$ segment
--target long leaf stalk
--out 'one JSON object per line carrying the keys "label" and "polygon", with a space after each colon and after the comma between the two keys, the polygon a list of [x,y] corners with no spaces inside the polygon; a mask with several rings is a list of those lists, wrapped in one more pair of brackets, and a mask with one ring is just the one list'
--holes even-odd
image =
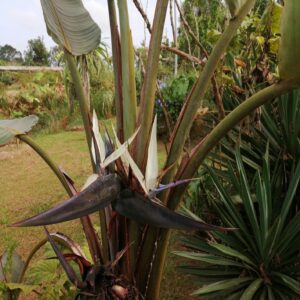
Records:
{"label": "long leaf stalk", "polygon": [[[140,112],[138,118],[138,126],[141,126],[140,130],[135,142],[135,150],[134,148],[135,159],[140,168],[144,171],[146,158],[145,153],[147,153],[148,137],[149,137],[153,119],[153,111],[154,107],[159,59],[164,25],[168,4],[168,0],[160,0],[162,1],[157,1],[152,30],[149,21],[147,22],[149,31],[151,29],[151,36],[145,75],[141,95]],[[149,275],[149,267],[153,260],[153,249],[156,239],[156,234],[157,230],[150,228],[146,235],[146,245],[149,245],[146,250],[144,244],[141,251],[140,263],[138,267],[137,274],[143,274],[138,280],[138,287],[140,291],[145,292]]]}
{"label": "long leaf stalk", "polygon": [[126,140],[134,133],[136,125],[136,113],[137,109],[136,94],[135,73],[134,68],[134,52],[133,48],[131,32],[129,22],[127,0],[118,0],[118,6],[120,26],[121,40],[121,47],[122,69],[122,84],[123,106],[123,121],[124,139]]}
{"label": "long leaf stalk", "polygon": [[[91,150],[92,134],[91,123],[89,111],[88,103],[86,99],[81,78],[76,65],[74,57],[67,51],[65,51],[65,55],[68,65],[72,79],[74,83],[75,90],[78,100],[84,125],[87,142],[91,161],[94,174],[98,172],[97,168],[93,160],[92,149]],[[101,234],[102,244],[102,255],[105,262],[109,260],[108,240],[106,232],[107,225],[106,223],[105,212],[101,210],[100,215]]]}
{"label": "long leaf stalk", "polygon": [[[123,120],[122,129],[123,127],[124,140],[126,140],[134,133],[136,126],[137,105],[136,96],[134,51],[128,13],[127,0],[118,0],[118,7],[120,27],[121,41],[122,88]],[[125,255],[126,259],[125,270],[124,270],[130,280],[132,280],[133,271],[135,266],[137,247],[138,247],[137,242],[139,238],[139,227],[137,223],[133,221],[126,220],[124,231],[126,237],[125,246],[130,243],[131,246]]]}
{"label": "long leaf stalk", "polygon": [[168,4],[168,0],[161,0],[157,1],[154,18],[150,42],[147,62],[146,67],[146,72],[141,93],[141,97],[140,112],[138,118],[138,126],[141,126],[140,130],[135,143],[135,158],[138,165],[144,172],[146,159],[145,155],[148,143],[148,136],[149,138],[153,119],[153,113],[155,101],[156,85],[159,61],[160,50],[164,26]]}
{"label": "long leaf stalk", "polygon": [[[67,193],[70,197],[74,196],[74,193],[66,179],[66,178],[60,169],[47,153],[27,135],[18,135],[17,137],[28,145],[44,160],[54,173],[57,177],[65,189]],[[101,254],[99,241],[94,229],[91,221],[89,217],[90,216],[86,216],[81,218],[80,219],[89,247],[92,257],[94,262],[97,263],[103,259]]]}
{"label": "long leaf stalk", "polygon": [[[185,142],[197,112],[202,102],[202,100],[209,85],[211,79],[220,60],[236,33],[243,20],[255,4],[255,0],[248,0],[241,9],[238,15],[233,19],[231,19],[227,27],[213,49],[205,66],[198,79],[194,85],[182,109],[174,130],[172,135],[170,149],[165,168],[170,168],[170,171],[166,173],[163,179],[164,183],[172,181],[176,171],[178,162],[181,156]],[[163,199],[165,203],[167,200],[167,196],[165,192]]]}
{"label": "long leaf stalk", "polygon": [[150,279],[148,283],[148,288],[146,298],[147,300],[151,300],[153,299],[158,300],[159,298],[162,279],[163,275],[164,267],[168,251],[168,247],[170,239],[171,232],[172,231],[164,229],[166,230],[161,230],[160,235],[159,241],[158,242],[157,249],[150,276]]}
{"label": "long leaf stalk", "polygon": [[92,135],[90,117],[89,118],[90,113],[89,112],[90,110],[88,106],[88,102],[86,100],[85,94],[81,77],[77,68],[74,56],[67,51],[65,51],[65,55],[68,65],[72,79],[73,80],[76,94],[76,96],[78,100],[82,117],[87,141],[90,157],[94,172],[96,173],[96,167],[93,161],[93,158],[91,149]]}
{"label": "long leaf stalk", "polygon": [[122,73],[121,52],[121,48],[117,20],[115,4],[114,0],[108,0],[108,6],[110,25],[111,35],[112,57],[114,73],[115,97],[117,131],[118,137],[121,143],[125,142],[124,141],[123,124],[123,108],[122,85]]}

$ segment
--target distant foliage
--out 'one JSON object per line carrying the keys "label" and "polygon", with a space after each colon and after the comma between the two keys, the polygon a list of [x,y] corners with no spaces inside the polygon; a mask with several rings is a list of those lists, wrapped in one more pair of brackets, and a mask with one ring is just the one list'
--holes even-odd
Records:
{"label": "distant foliage", "polygon": [[162,103],[163,100],[173,121],[176,121],[182,106],[187,95],[195,80],[195,74],[181,74],[165,82],[160,82],[161,92],[163,99],[157,99],[156,104],[156,110],[159,117],[163,118]]}
{"label": "distant foliage", "polygon": [[0,113],[10,118],[14,118],[23,117],[30,114],[35,114],[40,118],[39,124],[42,128],[54,132],[66,127],[68,119],[69,109],[69,104],[66,97],[62,79],[60,73],[48,72],[27,73],[7,72],[0,72]]}
{"label": "distant foliage", "polygon": [[[219,0],[213,0],[209,1],[201,0],[185,0],[182,5],[182,9],[186,20],[198,39],[208,51],[211,49],[212,43],[211,37],[217,32],[220,34],[222,31],[226,17],[226,10],[223,1]],[[178,43],[180,49],[188,53],[191,51],[193,55],[199,57],[200,55],[198,47],[192,39],[188,40],[182,23],[179,28]],[[189,42],[190,44],[190,50],[189,47]]]}
{"label": "distant foliage", "polygon": [[47,66],[51,65],[50,64],[50,54],[45,45],[42,37],[37,37],[39,38],[29,40],[28,43],[27,51],[25,51],[25,55],[24,59],[25,61],[25,65]]}
{"label": "distant foliage", "polygon": [[21,52],[16,49],[13,46],[6,44],[4,46],[0,46],[0,60],[7,62],[21,63],[23,60]]}

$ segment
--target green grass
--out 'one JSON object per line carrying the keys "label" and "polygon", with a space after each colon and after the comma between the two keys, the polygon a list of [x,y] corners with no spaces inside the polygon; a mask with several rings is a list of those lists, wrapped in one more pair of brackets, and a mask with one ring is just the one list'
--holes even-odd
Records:
{"label": "green grass", "polygon": [[[66,193],[60,183],[40,157],[30,148],[24,144],[17,145],[13,144],[5,147],[0,147],[0,183],[1,187],[0,200],[0,255],[6,249],[10,247],[16,247],[17,252],[25,258],[36,243],[45,237],[45,235],[42,227],[27,228],[12,228],[8,225],[17,221],[41,212],[53,206],[57,203],[68,198]],[[63,132],[55,134],[43,135],[37,135],[32,138],[50,154],[54,161],[66,171],[75,182],[78,189],[83,185],[86,179],[91,173],[91,167],[83,130],[73,132]],[[174,270],[178,262],[178,258],[170,255],[167,265],[162,287],[162,294],[161,299],[166,300],[192,299],[189,295],[193,288],[190,278],[179,274]],[[56,225],[48,226],[49,231],[60,231],[82,244],[84,240],[79,219]],[[159,143],[159,154],[160,166],[162,166],[165,157],[164,146]],[[98,221],[97,214],[93,219],[96,225]],[[170,247],[174,248],[174,241]],[[112,122],[107,122],[106,126]]]}
{"label": "green grass", "polygon": [[[17,243],[17,250],[25,257],[38,240],[44,237],[44,233],[42,228],[13,228],[7,227],[7,225],[40,212],[52,206],[56,203],[68,197],[57,178],[53,174],[41,158],[25,144],[21,144],[18,146],[14,144],[6,147],[0,148],[0,181],[1,189],[0,202],[1,206],[0,211],[0,254],[12,243]],[[91,167],[89,161],[87,149],[83,132],[63,132],[58,134],[37,136],[33,139],[51,155],[54,161],[63,168],[73,179],[76,183],[77,189],[83,185],[86,178],[90,173]],[[66,223],[49,227],[51,231],[63,231],[77,239],[81,240],[82,236],[78,234],[80,225],[78,220]]]}

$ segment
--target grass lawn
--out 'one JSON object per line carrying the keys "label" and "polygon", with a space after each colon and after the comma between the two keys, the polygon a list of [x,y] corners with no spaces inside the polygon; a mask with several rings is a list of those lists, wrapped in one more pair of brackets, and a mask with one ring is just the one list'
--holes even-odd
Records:
{"label": "grass lawn", "polygon": [[[23,258],[27,256],[31,248],[41,239],[45,237],[44,231],[42,227],[26,228],[11,228],[7,225],[43,211],[53,206],[68,197],[65,191],[58,180],[41,158],[25,144],[16,145],[16,143],[8,146],[0,148],[0,183],[1,187],[0,202],[0,254],[9,247],[16,247],[18,253],[22,254]],[[53,160],[65,170],[75,182],[78,189],[83,185],[86,179],[91,173],[91,166],[89,160],[87,147],[85,141],[84,132],[81,131],[77,132],[61,132],[56,134],[42,135],[37,135],[32,138],[52,156]],[[183,276],[175,272],[174,267],[178,258],[170,254],[167,264],[166,271],[164,278],[162,295],[161,299],[194,299],[187,295],[196,287],[191,284],[191,278]],[[58,231],[62,232],[69,236],[79,243],[83,242],[84,238],[79,220],[74,220],[62,224],[49,226],[48,229],[53,232]],[[161,164],[163,159],[163,145],[160,145],[160,158]],[[94,220],[97,221],[96,215]]]}

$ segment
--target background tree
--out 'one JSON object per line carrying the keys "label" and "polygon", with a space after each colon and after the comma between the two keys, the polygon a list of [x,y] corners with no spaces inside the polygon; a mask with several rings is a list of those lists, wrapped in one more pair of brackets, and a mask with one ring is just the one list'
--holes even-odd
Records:
{"label": "background tree", "polygon": [[50,62],[50,54],[45,45],[42,37],[37,37],[39,38],[29,40],[28,43],[27,51],[25,51],[25,64],[28,65],[35,65],[39,66],[43,65],[45,66],[49,66]]}
{"label": "background tree", "polygon": [[3,45],[5,46],[0,46],[0,59],[9,62],[22,62],[22,56],[21,52],[17,50],[17,49],[12,46],[8,44]]}
{"label": "background tree", "polygon": [[[218,32],[218,37],[222,30],[226,17],[226,10],[224,4],[221,0],[214,0],[210,1],[200,0],[185,0],[182,4],[181,9],[186,20],[199,41],[200,41],[207,50],[210,50],[212,46],[211,41],[211,37]],[[190,49],[192,54],[200,58],[200,53],[199,48],[192,39],[190,41],[188,40],[186,30],[181,22],[179,27],[178,42],[179,49],[188,53]]]}

